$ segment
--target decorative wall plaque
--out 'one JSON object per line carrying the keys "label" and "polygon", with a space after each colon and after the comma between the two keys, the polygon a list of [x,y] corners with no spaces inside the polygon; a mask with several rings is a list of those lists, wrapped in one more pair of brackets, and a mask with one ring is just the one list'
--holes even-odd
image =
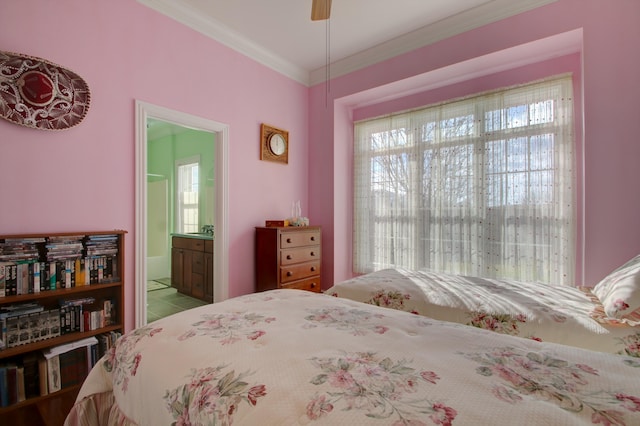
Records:
{"label": "decorative wall plaque", "polygon": [[87,83],[76,73],[44,59],[0,50],[0,117],[20,125],[45,130],[62,130],[75,126],[81,122],[87,113],[90,103],[90,93]]}

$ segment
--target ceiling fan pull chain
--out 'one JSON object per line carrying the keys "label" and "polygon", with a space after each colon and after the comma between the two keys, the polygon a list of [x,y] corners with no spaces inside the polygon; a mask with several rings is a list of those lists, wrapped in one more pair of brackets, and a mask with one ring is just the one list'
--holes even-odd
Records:
{"label": "ceiling fan pull chain", "polygon": [[325,73],[325,109],[328,105],[328,99],[330,91],[331,78],[330,65],[331,67],[330,54],[330,19],[326,19],[326,47],[325,58],[326,62]]}

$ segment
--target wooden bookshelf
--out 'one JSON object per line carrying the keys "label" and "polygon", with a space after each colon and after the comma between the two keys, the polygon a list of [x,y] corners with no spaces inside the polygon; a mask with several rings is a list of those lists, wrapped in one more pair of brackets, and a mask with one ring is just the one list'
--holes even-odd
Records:
{"label": "wooden bookshelf", "polygon": [[[108,300],[113,304],[111,323],[98,328],[71,332],[21,345],[9,347],[0,350],[0,367],[10,363],[19,365],[30,354],[38,354],[46,350],[60,345],[67,344],[92,336],[99,337],[113,332],[120,333],[124,332],[124,295],[125,261],[124,240],[126,231],[120,230],[111,231],[76,232],[64,233],[0,235],[0,243],[10,240],[21,240],[44,239],[45,243],[39,242],[40,261],[45,262],[46,251],[45,246],[50,237],[62,238],[76,236],[83,236],[83,256],[87,256],[86,241],[88,236],[116,236],[117,255],[113,258],[115,274],[102,282],[92,282],[80,283],[68,288],[43,289],[39,292],[29,292],[27,287],[23,287],[22,294],[0,296],[0,308],[28,303],[36,303],[46,310],[59,309],[61,302],[92,297],[96,302]],[[54,392],[43,394],[0,408],[0,424],[32,425],[36,426],[41,425],[51,426],[62,425],[78,394],[81,384],[73,384]],[[4,339],[7,344],[5,331]]]}

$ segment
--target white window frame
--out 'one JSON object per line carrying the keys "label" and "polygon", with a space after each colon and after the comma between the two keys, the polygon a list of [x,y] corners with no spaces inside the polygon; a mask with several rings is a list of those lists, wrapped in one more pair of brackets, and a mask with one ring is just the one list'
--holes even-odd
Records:
{"label": "white window frame", "polygon": [[[199,214],[200,210],[200,200],[201,160],[199,155],[183,158],[175,160],[175,197],[176,201],[175,224],[175,229],[177,233],[191,233],[200,232]],[[182,168],[188,166],[198,166],[198,176],[195,182],[191,182],[192,193],[191,198],[191,203],[185,204],[185,196],[183,189],[184,185],[182,181]],[[187,223],[185,216],[186,210],[191,210],[191,218],[195,210],[195,224],[192,220]]]}
{"label": "white window frame", "polygon": [[[365,273],[386,268],[428,269],[468,275],[568,284],[572,284],[575,271],[575,176],[572,82],[570,76],[565,75],[540,81],[383,117],[356,122],[354,132],[354,273]],[[503,173],[490,168],[492,147],[501,142],[510,147],[518,145],[521,139],[529,147],[538,143],[543,147],[547,136],[552,135],[552,145],[561,145],[561,154],[553,154],[556,168],[552,170],[527,169],[525,177],[512,161],[531,156],[530,152],[510,155],[502,163],[510,162]],[[508,221],[526,220],[519,207],[531,205],[545,218],[536,222],[546,228],[552,220],[560,229],[555,236],[544,235],[542,245],[533,237],[526,241],[497,240],[505,247],[492,248],[491,257],[514,257],[510,261],[489,259],[487,247],[514,228]],[[505,197],[499,206],[492,204],[488,181],[493,178],[495,182],[526,178],[526,185],[510,185],[509,190],[526,188],[524,192]],[[442,151],[435,169],[439,174],[437,186],[431,183],[435,178],[426,178],[428,155]],[[553,108],[563,108],[552,113],[540,112],[539,103],[552,98]],[[549,174],[562,183],[560,188],[546,189]],[[538,192],[533,195],[530,180],[537,176]],[[454,188],[454,181],[462,183],[454,192],[440,191],[446,187]],[[428,125],[435,125],[435,130],[425,137]],[[489,129],[493,119],[503,127]],[[437,221],[448,222],[445,233]],[[458,155],[457,150],[468,150],[469,155]],[[447,124],[450,119],[460,119],[456,125]],[[538,87],[545,98],[536,98]],[[541,194],[545,200],[530,202]],[[427,189],[438,195],[425,196]],[[500,236],[487,238],[488,231]],[[526,106],[525,114],[515,107]]]}

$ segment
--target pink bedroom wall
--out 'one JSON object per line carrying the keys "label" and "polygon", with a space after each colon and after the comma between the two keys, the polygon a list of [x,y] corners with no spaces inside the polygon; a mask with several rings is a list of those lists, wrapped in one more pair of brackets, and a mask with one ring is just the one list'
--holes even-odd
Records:
{"label": "pink bedroom wall", "polygon": [[[637,100],[640,89],[634,83],[634,76],[640,75],[640,55],[633,45],[640,37],[640,2],[629,0],[606,2],[598,0],[559,0],[552,4],[467,32],[332,80],[328,94],[323,83],[312,88],[310,99],[310,180],[310,210],[312,215],[319,218],[326,231],[323,242],[324,287],[351,276],[351,170],[349,162],[353,115],[375,110],[375,97],[390,96],[389,87],[398,86],[407,91],[407,83],[430,81],[430,96],[458,96],[474,93],[494,84],[485,79],[481,86],[473,87],[484,80],[473,76],[479,71],[473,68],[485,58],[514,54],[515,71],[500,70],[496,75],[505,78],[505,85],[524,77],[551,75],[566,67],[546,58],[541,62],[531,58],[530,63],[540,63],[537,68],[521,63],[523,50],[534,49],[535,54],[542,54],[538,48],[546,43],[563,42],[578,36],[579,66],[574,55],[572,68],[581,67],[576,93],[578,108],[582,115],[577,134],[584,140],[583,152],[584,166],[580,177],[584,190],[582,200],[584,219],[579,228],[578,257],[584,260],[577,267],[578,284],[593,285],[610,271],[640,252],[640,229],[634,223],[640,213],[640,192],[634,188],[640,176],[637,160],[640,156],[640,120],[633,118],[638,114]],[[464,66],[472,77],[466,82],[439,87],[427,76],[440,75],[447,80],[447,70],[459,71]],[[398,110],[410,107],[420,89],[416,85],[408,98],[391,101]],[[358,112],[358,105],[368,105]],[[547,72],[539,66],[549,66]]]}
{"label": "pink bedroom wall", "polygon": [[[44,58],[72,69],[87,81],[91,90],[91,106],[85,120],[74,128],[57,132],[37,131],[0,119],[0,234],[121,229],[128,231],[126,242],[126,326],[131,329],[134,320],[135,156],[134,105],[138,100],[198,116],[229,125],[229,260],[230,297],[254,291],[254,227],[263,225],[265,219],[286,217],[292,200],[301,200],[303,212],[307,211],[308,195],[307,166],[308,88],[132,0],[102,2],[81,0],[21,0],[4,2],[0,8],[0,49]],[[261,122],[288,129],[291,141],[289,165],[259,161],[259,131]]]}

